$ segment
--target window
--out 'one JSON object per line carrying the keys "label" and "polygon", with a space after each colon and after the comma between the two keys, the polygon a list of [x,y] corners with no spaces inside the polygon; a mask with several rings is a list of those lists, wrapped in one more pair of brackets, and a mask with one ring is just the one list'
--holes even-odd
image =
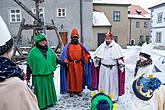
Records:
{"label": "window", "polygon": [[10,9],[10,22],[12,23],[21,22],[21,10],[19,9]]}
{"label": "window", "polygon": [[147,35],[146,38],[146,42],[150,42],[150,36]]}
{"label": "window", "polygon": [[162,13],[158,13],[157,16],[157,23],[162,23],[162,17],[163,13],[161,12]]}
{"label": "window", "polygon": [[[39,18],[42,19],[44,18],[44,8],[40,8],[39,11]],[[36,9],[33,9],[33,11],[36,15]]]}
{"label": "window", "polygon": [[58,8],[57,11],[57,17],[66,17],[66,9],[62,8]]}
{"label": "window", "polygon": [[142,35],[140,35],[140,38],[138,44],[140,46],[142,46],[145,41],[144,40],[144,36]]}
{"label": "window", "polygon": [[114,11],[113,14],[113,21],[120,21],[120,11]]}
{"label": "window", "polygon": [[140,22],[136,22],[136,28],[139,28],[140,26]]}
{"label": "window", "polygon": [[144,28],[148,28],[148,22],[144,22]]}
{"label": "window", "polygon": [[128,10],[128,14],[130,14],[130,10]]}
{"label": "window", "polygon": [[144,41],[144,36],[142,34],[140,37],[140,41],[144,42],[142,41]]}
{"label": "window", "polygon": [[141,10],[139,10],[137,9],[136,11],[138,15],[141,15]]}
{"label": "window", "polygon": [[155,42],[157,43],[161,43],[162,33],[160,32],[156,32],[156,37]]}
{"label": "window", "polygon": [[97,42],[98,46],[97,44],[98,47],[103,43],[105,39],[105,34],[107,33],[98,33],[97,36],[98,41]]}

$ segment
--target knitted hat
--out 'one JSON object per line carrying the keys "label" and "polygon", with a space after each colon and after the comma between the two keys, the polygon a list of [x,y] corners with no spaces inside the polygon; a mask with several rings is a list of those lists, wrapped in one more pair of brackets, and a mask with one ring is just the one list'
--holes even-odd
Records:
{"label": "knitted hat", "polygon": [[140,77],[133,82],[132,86],[134,93],[136,96],[138,98],[142,100],[146,101],[152,98],[153,94],[153,93],[156,89],[160,87],[161,83],[161,82],[158,78],[154,77],[144,77],[142,76]]}
{"label": "knitted hat", "polygon": [[109,30],[105,35],[107,37],[113,38],[112,37],[113,35],[112,34]]}
{"label": "knitted hat", "polygon": [[91,103],[91,110],[112,110],[113,106],[113,104],[111,98],[103,93],[99,93],[97,94],[92,98]]}
{"label": "knitted hat", "polygon": [[1,16],[0,17],[0,35],[1,33],[0,38],[0,55],[2,55],[10,49],[13,45],[13,38],[12,40],[11,35],[6,25]]}
{"label": "knitted hat", "polygon": [[105,94],[104,95],[104,90],[101,89],[99,93],[95,95],[95,94],[94,90],[91,95],[92,96],[91,105],[91,110],[116,110],[117,106],[117,104],[115,103],[113,104],[112,100],[113,96],[111,92],[109,96]]}
{"label": "knitted hat", "polygon": [[144,43],[142,46],[141,50],[139,54],[140,55],[148,59],[151,57],[151,54],[153,47],[151,43],[150,44]]}
{"label": "knitted hat", "polygon": [[138,54],[148,59],[150,59],[151,56],[148,54],[141,52]]}
{"label": "knitted hat", "polygon": [[78,30],[75,28],[73,30],[72,28],[71,37],[71,38],[76,36],[77,37],[79,38]]}
{"label": "knitted hat", "polygon": [[38,34],[34,36],[34,40],[36,44],[37,43],[45,39],[46,39],[44,35],[42,34]]}

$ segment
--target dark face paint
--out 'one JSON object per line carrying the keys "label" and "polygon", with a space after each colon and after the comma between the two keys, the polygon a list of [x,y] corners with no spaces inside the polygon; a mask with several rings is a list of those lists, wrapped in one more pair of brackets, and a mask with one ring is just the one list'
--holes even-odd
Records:
{"label": "dark face paint", "polygon": [[74,44],[78,44],[79,42],[78,37],[72,37],[71,39],[71,43]]}
{"label": "dark face paint", "polygon": [[106,42],[107,47],[111,42],[107,41]]}
{"label": "dark face paint", "polygon": [[106,42],[107,47],[110,43],[111,42],[106,41]]}

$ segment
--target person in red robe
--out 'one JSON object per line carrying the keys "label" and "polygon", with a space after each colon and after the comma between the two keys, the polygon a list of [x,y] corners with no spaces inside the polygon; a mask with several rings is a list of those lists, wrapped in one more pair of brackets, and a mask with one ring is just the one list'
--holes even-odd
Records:
{"label": "person in red robe", "polygon": [[82,89],[83,81],[83,63],[89,64],[90,63],[89,60],[91,57],[89,53],[79,42],[79,37],[78,30],[74,28],[71,33],[71,42],[67,45],[66,52],[66,57],[64,58],[64,62],[68,64],[68,66],[66,70],[66,71],[67,92],[69,92],[71,97],[73,97],[74,94],[77,94],[78,96],[82,96],[82,92],[83,88]]}

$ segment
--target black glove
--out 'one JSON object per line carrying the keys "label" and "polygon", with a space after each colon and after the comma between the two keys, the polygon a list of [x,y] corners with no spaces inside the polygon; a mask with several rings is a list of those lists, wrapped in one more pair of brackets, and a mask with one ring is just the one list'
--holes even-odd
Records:
{"label": "black glove", "polygon": [[31,74],[32,76],[32,71],[29,65],[27,65],[26,78],[26,80],[30,80]]}
{"label": "black glove", "polygon": [[64,62],[64,66],[67,67],[68,67],[68,63]]}
{"label": "black glove", "polygon": [[60,59],[57,58],[56,61],[56,63],[62,65],[66,67],[68,67],[68,64]]}

